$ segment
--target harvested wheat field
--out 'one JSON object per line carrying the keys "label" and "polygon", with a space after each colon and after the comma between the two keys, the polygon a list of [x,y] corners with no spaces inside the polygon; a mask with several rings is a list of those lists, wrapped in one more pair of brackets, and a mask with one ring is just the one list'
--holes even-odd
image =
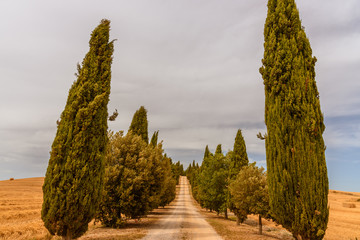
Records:
{"label": "harvested wheat field", "polygon": [[330,218],[326,235],[325,239],[332,240],[338,240],[342,239],[351,240],[360,239],[360,193],[350,192],[346,192],[330,190],[329,198],[330,206]]}
{"label": "harvested wheat field", "polygon": [[[0,240],[25,240],[29,239],[36,240],[50,240],[48,239],[56,240],[62,238],[56,237],[52,237],[44,226],[41,218],[42,196],[42,187],[44,179],[43,177],[39,178],[17,179],[14,180],[0,181]],[[139,239],[145,235],[149,226],[158,219],[151,218],[141,219],[141,222],[136,222],[130,221],[124,229],[112,229],[101,227],[99,224],[95,225],[92,223],[89,224],[89,231],[79,239],[81,240],[94,239],[125,239],[123,240]]]}
{"label": "harvested wheat field", "polygon": [[[51,238],[44,226],[41,218],[42,190],[43,178],[30,178],[26,179],[20,179],[0,181],[0,240],[41,239],[61,239],[59,238]],[[330,240],[351,240],[360,239],[360,193],[355,193],[336,191],[330,191],[329,197],[330,207],[330,219],[325,239]],[[250,216],[246,223],[240,226],[236,226],[234,221],[225,220],[215,214],[203,211],[202,209],[202,213],[205,217],[224,239],[291,239],[291,235],[280,227],[270,222],[264,221],[264,227],[263,231],[266,237],[257,235],[256,216]],[[148,230],[161,214],[157,215],[156,214],[141,220],[141,222],[130,222],[125,229],[110,229],[91,224],[89,226],[89,230],[81,239],[138,239],[144,236]],[[167,208],[155,210],[161,212]]]}
{"label": "harvested wheat field", "polygon": [[42,194],[42,190],[43,178],[29,178],[27,179],[19,179],[4,181],[0,181],[0,239],[32,239],[46,236],[47,232],[43,225],[41,218]]}
{"label": "harvested wheat field", "polygon": [[[360,193],[338,191],[330,190],[329,194],[330,212],[330,216],[327,230],[324,240],[356,240],[360,239]],[[285,240],[294,239],[288,231],[271,221],[262,220],[263,226],[263,235],[258,235],[258,216],[250,215],[246,221],[239,226],[236,226],[236,217],[229,213],[229,220],[225,220],[223,216],[217,216],[216,213],[211,213],[199,208],[200,211],[206,219],[225,240],[251,240],[280,239]]]}

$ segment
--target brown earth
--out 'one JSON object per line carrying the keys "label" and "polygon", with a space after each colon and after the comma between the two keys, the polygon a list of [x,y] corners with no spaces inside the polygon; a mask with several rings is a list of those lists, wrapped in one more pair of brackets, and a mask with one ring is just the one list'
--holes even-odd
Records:
{"label": "brown earth", "polygon": [[[41,239],[58,239],[50,236],[45,228],[41,219],[42,191],[43,178],[30,178],[26,179],[16,179],[12,181],[0,181],[0,240]],[[329,197],[330,209],[330,218],[325,238],[327,240],[355,240],[356,236],[360,240],[360,193],[336,191],[330,191]],[[230,220],[225,220],[221,216],[201,210],[201,213],[206,219],[224,239],[289,239],[291,235],[279,226],[271,222],[264,221],[264,236],[257,235],[257,216],[250,216],[248,220],[240,226],[236,226],[235,219]],[[178,207],[178,212],[175,212],[174,219],[178,218],[177,213],[180,213],[179,206],[176,206],[177,202],[175,200],[169,207],[157,209],[152,214],[138,222],[130,221],[123,229],[111,229],[102,227],[98,225],[89,224],[89,230],[81,239],[139,239],[145,236],[150,229],[154,229],[161,220],[172,215],[172,211]],[[196,236],[191,237],[190,230],[185,230],[191,227],[192,222],[191,218],[180,225],[183,239],[196,239]],[[180,201],[178,204],[186,204],[182,207],[181,212],[194,218],[198,218],[193,211],[188,210],[189,204]],[[180,192],[177,198],[182,197]]]}

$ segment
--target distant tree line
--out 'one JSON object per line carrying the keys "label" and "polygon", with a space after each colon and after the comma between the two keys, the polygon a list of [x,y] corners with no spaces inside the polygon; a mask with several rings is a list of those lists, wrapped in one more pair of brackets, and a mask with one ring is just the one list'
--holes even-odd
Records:
{"label": "distant tree line", "polygon": [[268,191],[266,180],[266,174],[263,168],[256,167],[255,163],[249,164],[245,143],[241,130],[239,129],[236,135],[233,150],[228,151],[226,155],[223,154],[221,144],[218,145],[214,154],[210,152],[208,146],[206,146],[202,163],[200,166],[194,161],[188,167],[185,172],[192,187],[192,192],[194,199],[198,201],[201,207],[214,211],[218,214],[222,212],[226,219],[228,210],[234,213],[237,219],[237,224],[244,222],[249,214],[259,214],[259,222],[261,226],[261,217],[270,218],[269,209]]}

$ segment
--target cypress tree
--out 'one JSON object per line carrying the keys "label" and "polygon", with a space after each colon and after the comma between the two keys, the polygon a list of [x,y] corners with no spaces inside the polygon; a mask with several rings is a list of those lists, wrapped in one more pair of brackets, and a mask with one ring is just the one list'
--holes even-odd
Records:
{"label": "cypress tree", "polygon": [[[203,161],[201,167],[203,168],[208,165],[209,160],[208,160],[210,156],[211,158],[212,154],[209,150],[208,145],[206,145],[204,153]],[[194,159],[193,166],[194,168],[195,161]]]}
{"label": "cypress tree", "polygon": [[103,198],[98,216],[98,218],[105,226],[114,227],[119,227],[123,225],[127,218],[137,219],[146,214],[151,210],[161,204],[166,204],[171,200],[175,193],[174,185],[176,185],[171,173],[170,159],[162,155],[163,152],[161,144],[154,147],[145,143],[141,137],[130,132],[124,137],[122,131],[114,134],[110,133],[110,141],[107,148]]}
{"label": "cypress tree", "polygon": [[323,116],[320,109],[319,95],[315,80],[315,66],[316,58],[312,56],[312,50],[301,23],[298,10],[294,0],[269,0],[267,17],[264,32],[264,57],[262,61],[263,65],[260,69],[265,85],[265,121],[267,128],[267,135],[265,140],[267,163],[270,207],[273,215],[277,221],[290,231],[299,239],[320,239],[324,237],[327,226],[329,212],[328,207],[328,181],[325,157],[325,147],[322,135],[325,128],[323,121]]}
{"label": "cypress tree", "polygon": [[218,150],[216,154],[207,158],[207,163],[202,170],[199,176],[199,195],[200,205],[210,210],[214,210],[218,213],[225,211],[226,207],[226,198],[227,194],[226,185],[228,170],[226,167],[226,161],[224,155],[218,151],[222,148],[218,146]]}
{"label": "cypress tree", "polygon": [[104,226],[111,227],[120,227],[126,222],[126,217],[131,218],[139,218],[150,211],[149,200],[150,195],[149,190],[150,183],[149,181],[148,163],[147,159],[143,157],[147,148],[151,148],[142,139],[140,136],[129,133],[124,137],[122,132],[113,133],[109,132],[109,142],[107,148],[104,182],[103,198],[100,205],[100,210],[97,217]]}
{"label": "cypress tree", "polygon": [[78,77],[70,89],[66,105],[58,125],[56,136],[52,145],[51,153],[43,187],[43,195],[42,218],[46,227],[52,235],[59,235],[66,239],[78,238],[87,231],[89,222],[94,218],[100,201],[104,170],[104,165],[103,161],[108,140],[107,133],[107,119],[108,115],[107,106],[109,100],[113,46],[113,42],[109,42],[110,21],[102,20],[92,33],[89,43],[90,49],[82,63],[82,67],[78,67]]}
{"label": "cypress tree", "polygon": [[235,139],[233,150],[232,154],[230,158],[230,164],[229,168],[230,172],[230,179],[233,180],[235,179],[240,170],[243,166],[247,166],[249,162],[246,150],[246,147],[244,139],[242,135],[241,129],[238,129]]}
{"label": "cypress tree", "polygon": [[154,147],[157,145],[158,141],[158,135],[159,131],[155,131],[152,136],[152,137],[150,141],[150,145]]}
{"label": "cypress tree", "polygon": [[263,168],[259,168],[255,166],[255,162],[251,164],[243,167],[239,173],[234,181],[230,184],[229,189],[231,193],[232,199],[233,204],[236,206],[237,212],[236,211],[237,223],[238,225],[246,220],[248,214],[259,214],[259,234],[262,234],[262,226],[261,219],[262,217],[269,218],[268,187],[267,188],[266,174]]}
{"label": "cypress tree", "polygon": [[129,131],[131,131],[135,134],[141,136],[143,140],[147,143],[149,142],[148,135],[148,127],[147,114],[147,110],[143,107],[145,106],[141,106],[135,113],[132,120],[130,127],[129,126]]}
{"label": "cypress tree", "polygon": [[164,156],[161,162],[162,168],[164,172],[164,180],[161,185],[161,192],[159,198],[160,198],[159,205],[163,207],[171,202],[175,199],[176,193],[176,187],[179,177],[179,175],[176,179],[176,177],[172,175],[174,174],[172,171],[172,162],[171,158]]}
{"label": "cypress tree", "polygon": [[222,154],[222,149],[221,144],[218,144],[216,149],[215,154]]}
{"label": "cypress tree", "polygon": [[210,156],[210,154],[211,154],[209,150],[208,145],[206,145],[203,159],[204,159]]}
{"label": "cypress tree", "polygon": [[[239,173],[241,168],[248,165],[249,164],[248,155],[247,157],[246,147],[244,139],[242,135],[241,129],[238,129],[235,139],[233,150],[231,154],[230,155],[229,168],[228,181],[228,185],[230,185],[236,178]],[[241,223],[240,222],[240,217],[241,210],[234,204],[233,203],[230,192],[228,192],[227,199],[228,208],[237,216],[237,224]]]}

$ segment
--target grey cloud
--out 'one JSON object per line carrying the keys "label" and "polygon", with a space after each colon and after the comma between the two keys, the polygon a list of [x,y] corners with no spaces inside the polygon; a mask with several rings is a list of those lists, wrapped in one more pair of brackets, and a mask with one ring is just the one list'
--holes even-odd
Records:
{"label": "grey cloud", "polygon": [[[44,176],[51,146],[56,130],[56,121],[64,108],[69,88],[75,79],[76,63],[81,62],[87,51],[90,33],[103,17],[112,20],[111,38],[116,39],[112,75],[112,87],[108,111],[119,110],[118,121],[108,123],[113,131],[127,130],[134,112],[143,104],[148,110],[149,132],[160,130],[160,139],[164,140],[165,151],[175,160],[184,161],[184,166],[192,160],[201,161],[204,148],[207,143],[213,151],[218,143],[222,143],[225,150],[232,149],[237,128],[242,128],[250,158],[261,163],[265,160],[264,142],[255,137],[258,132],[266,132],[264,121],[264,89],[259,69],[263,52],[263,29],[266,16],[266,1],[209,0],[149,1],[106,1],[100,5],[97,1],[90,0],[51,2],[40,0],[30,1],[0,1],[0,8],[5,10],[0,19],[2,34],[0,41],[0,63],[1,79],[0,110],[2,114],[0,121],[0,179],[11,177],[10,172],[23,176]],[[297,1],[303,25],[310,40],[314,55],[318,58],[316,69],[320,98],[327,126],[325,137],[330,153],[337,143],[336,138],[358,140],[358,135],[351,133],[359,130],[357,124],[343,119],[359,116],[359,93],[358,68],[360,64],[359,31],[359,1],[324,0],[314,1]]]}

